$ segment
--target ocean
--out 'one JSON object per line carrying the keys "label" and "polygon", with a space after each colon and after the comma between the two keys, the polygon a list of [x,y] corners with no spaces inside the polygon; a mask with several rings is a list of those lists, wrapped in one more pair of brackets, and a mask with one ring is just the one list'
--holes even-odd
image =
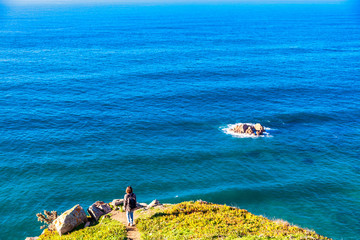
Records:
{"label": "ocean", "polygon": [[[98,199],[107,202],[123,197],[126,187],[131,184],[140,202],[151,202],[154,198],[165,204],[198,199],[238,207],[272,219],[282,219],[334,239],[360,240],[360,15],[356,8],[345,4],[212,4],[72,6],[0,6],[0,203],[0,240],[23,239],[28,236],[38,236],[42,231],[35,215],[44,210],[55,210],[61,213],[77,204],[86,208]],[[227,126],[238,123],[262,123],[268,130],[266,137],[239,137],[226,133]]]}

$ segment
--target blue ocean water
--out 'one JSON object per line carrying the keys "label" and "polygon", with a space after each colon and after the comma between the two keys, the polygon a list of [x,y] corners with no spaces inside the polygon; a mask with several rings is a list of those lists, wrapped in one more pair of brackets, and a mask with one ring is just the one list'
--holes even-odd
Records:
{"label": "blue ocean water", "polygon": [[[280,218],[335,239],[360,239],[360,233],[360,27],[360,17],[355,8],[341,5],[208,5],[126,6],[67,6],[1,7],[0,12],[0,183],[0,239],[20,239],[41,234],[35,214],[45,209],[62,212],[79,203],[85,208],[97,200],[109,201],[123,196],[126,186],[132,185],[140,202],[149,202],[154,199],[170,203],[200,199],[239,207],[272,219]],[[255,138],[236,138],[223,132],[226,125],[240,122],[261,123],[270,129],[271,137]]]}

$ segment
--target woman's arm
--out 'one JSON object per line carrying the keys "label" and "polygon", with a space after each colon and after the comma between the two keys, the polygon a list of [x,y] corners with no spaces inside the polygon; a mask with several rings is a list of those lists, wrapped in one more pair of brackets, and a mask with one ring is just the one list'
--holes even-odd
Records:
{"label": "woman's arm", "polygon": [[127,194],[125,194],[124,197],[124,205],[123,203],[124,209],[126,209],[127,205],[126,207],[127,203]]}

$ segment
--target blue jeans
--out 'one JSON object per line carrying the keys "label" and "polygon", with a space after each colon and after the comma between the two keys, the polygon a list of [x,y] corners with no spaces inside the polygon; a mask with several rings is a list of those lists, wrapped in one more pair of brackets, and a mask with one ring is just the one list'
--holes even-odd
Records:
{"label": "blue jeans", "polygon": [[126,211],[126,215],[128,223],[130,223],[132,226],[134,224],[133,217],[133,211]]}

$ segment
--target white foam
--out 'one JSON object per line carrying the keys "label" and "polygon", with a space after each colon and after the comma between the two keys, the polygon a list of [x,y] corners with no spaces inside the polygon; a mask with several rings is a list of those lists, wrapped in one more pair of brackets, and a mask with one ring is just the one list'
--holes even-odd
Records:
{"label": "white foam", "polygon": [[272,135],[270,135],[268,131],[273,129],[266,127],[263,128],[267,131],[263,133],[263,135],[258,136],[256,135],[242,134],[231,131],[236,125],[245,124],[253,126],[255,126],[255,124],[253,123],[236,123],[234,124],[229,124],[225,127],[223,126],[219,128],[225,133],[234,136],[232,137],[241,138],[250,138],[267,137],[272,137]]}

